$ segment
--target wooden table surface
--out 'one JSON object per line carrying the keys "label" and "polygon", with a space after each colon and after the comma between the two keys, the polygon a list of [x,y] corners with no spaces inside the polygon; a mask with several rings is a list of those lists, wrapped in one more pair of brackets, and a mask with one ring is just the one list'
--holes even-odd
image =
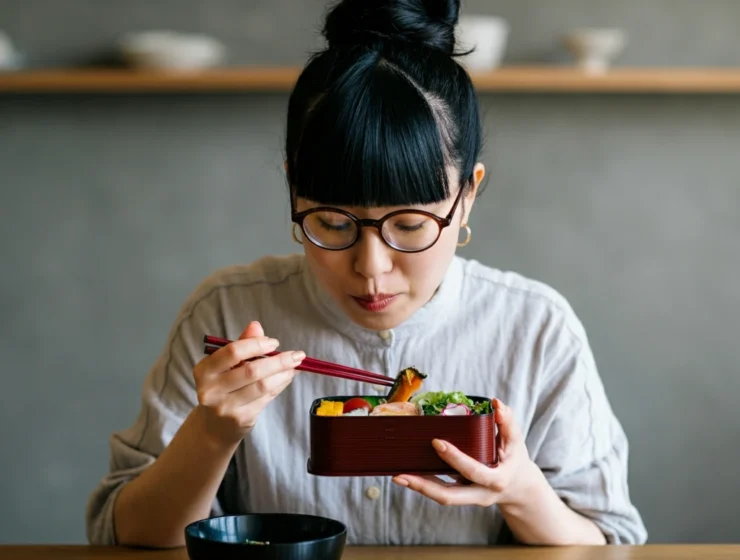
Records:
{"label": "wooden table surface", "polygon": [[[347,547],[343,560],[482,560],[486,559],[503,560],[701,560],[740,560],[740,544],[734,545],[648,545],[640,547],[617,546],[595,547],[523,548],[417,547],[396,548],[392,547]],[[160,551],[135,550],[123,548],[108,548],[77,546],[0,546],[0,560],[188,560],[187,552],[183,549]]]}

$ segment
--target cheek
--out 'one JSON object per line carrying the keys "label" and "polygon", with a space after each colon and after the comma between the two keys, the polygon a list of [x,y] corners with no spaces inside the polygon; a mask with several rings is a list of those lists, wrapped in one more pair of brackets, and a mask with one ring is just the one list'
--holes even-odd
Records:
{"label": "cheek", "polygon": [[314,272],[318,276],[328,280],[330,283],[339,279],[342,275],[347,266],[347,253],[339,251],[327,251],[311,245],[308,245],[304,247],[305,256]]}
{"label": "cheek", "polygon": [[397,261],[398,267],[402,269],[405,276],[413,286],[413,290],[420,295],[428,295],[427,292],[433,292],[437,288],[445,273],[455,252],[457,240],[454,236],[440,237],[439,241],[430,249],[424,252],[409,256],[401,260]]}
{"label": "cheek", "polygon": [[461,228],[457,221],[453,221],[451,225],[444,229],[437,244],[442,246],[446,252],[454,252],[457,246],[457,244],[461,235],[460,232]]}
{"label": "cheek", "polygon": [[323,265],[327,259],[330,255],[330,252],[328,251],[321,250],[317,247],[304,241],[304,252],[307,259],[312,263],[319,265]]}
{"label": "cheek", "polygon": [[429,257],[435,261],[429,264],[434,267],[446,268],[456,252],[458,240],[460,233],[460,229],[457,224],[453,224],[444,229],[439,239],[430,251],[433,254]]}

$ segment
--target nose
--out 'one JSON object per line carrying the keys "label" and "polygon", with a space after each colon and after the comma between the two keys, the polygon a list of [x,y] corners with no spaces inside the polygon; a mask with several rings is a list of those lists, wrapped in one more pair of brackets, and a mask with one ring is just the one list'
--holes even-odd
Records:
{"label": "nose", "polygon": [[392,271],[393,265],[392,254],[393,250],[385,244],[378,231],[373,228],[364,228],[360,238],[354,248],[354,271],[369,279],[378,278],[383,274]]}

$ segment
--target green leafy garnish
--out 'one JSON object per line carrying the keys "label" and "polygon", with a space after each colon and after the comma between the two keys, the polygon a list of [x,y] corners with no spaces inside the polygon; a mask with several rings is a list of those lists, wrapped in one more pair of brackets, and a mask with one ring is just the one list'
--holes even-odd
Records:
{"label": "green leafy garnish", "polygon": [[439,415],[445,408],[449,404],[463,404],[469,407],[473,414],[484,414],[492,412],[491,401],[487,400],[475,402],[469,398],[463,393],[458,391],[452,392],[426,392],[415,396],[411,399],[411,403],[418,404],[423,408],[424,415]]}
{"label": "green leafy garnish", "polygon": [[386,398],[384,397],[370,396],[364,396],[360,398],[362,398],[365,400],[374,408],[380,404],[383,404],[387,402]]}

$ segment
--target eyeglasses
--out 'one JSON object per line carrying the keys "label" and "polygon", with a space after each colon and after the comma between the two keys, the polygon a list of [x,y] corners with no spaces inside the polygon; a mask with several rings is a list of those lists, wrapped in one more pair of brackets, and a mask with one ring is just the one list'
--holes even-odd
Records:
{"label": "eyeglasses", "polygon": [[330,207],[317,207],[298,213],[292,210],[292,222],[300,228],[306,238],[315,245],[326,250],[338,251],[350,248],[359,240],[362,227],[373,227],[377,229],[384,242],[393,249],[406,253],[417,253],[428,249],[436,243],[444,229],[450,225],[464,190],[464,185],[460,189],[451,209],[446,217],[442,218],[426,211],[411,209],[393,211],[377,220],[369,219],[361,219],[346,211]]}

